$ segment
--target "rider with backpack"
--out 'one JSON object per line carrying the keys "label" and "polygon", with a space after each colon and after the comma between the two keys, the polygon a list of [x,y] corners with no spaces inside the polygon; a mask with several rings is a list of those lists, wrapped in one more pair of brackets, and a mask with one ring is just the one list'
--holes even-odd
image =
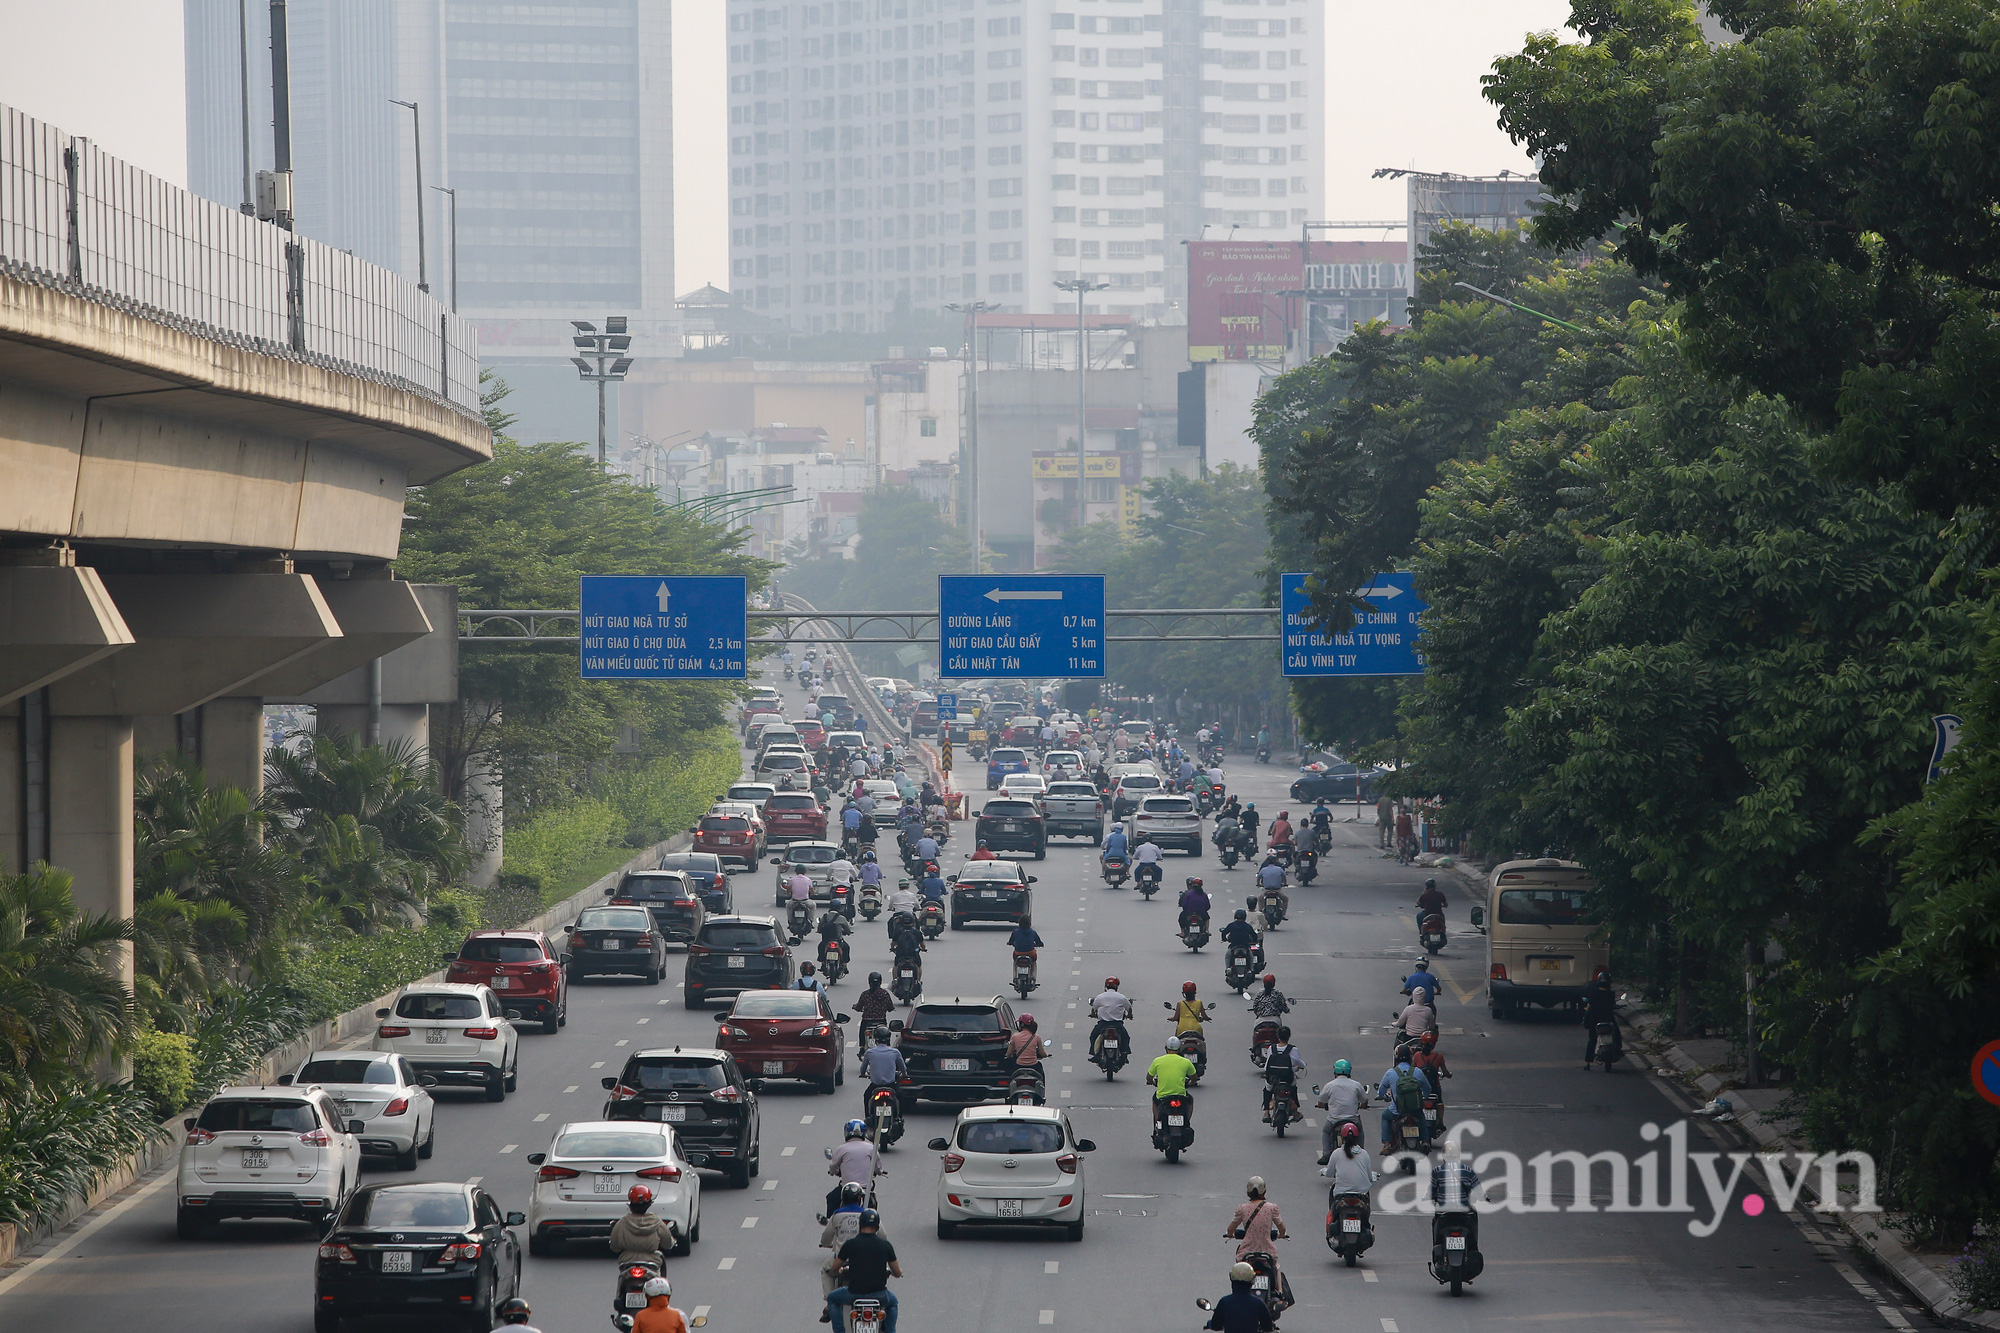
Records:
{"label": "rider with backpack", "polygon": [[1396,1063],[1385,1072],[1376,1089],[1375,1097],[1384,1104],[1381,1119],[1382,1154],[1385,1159],[1394,1149],[1394,1128],[1397,1118],[1412,1114],[1422,1121],[1423,1101],[1433,1090],[1424,1073],[1412,1065],[1407,1051],[1399,1050]]}

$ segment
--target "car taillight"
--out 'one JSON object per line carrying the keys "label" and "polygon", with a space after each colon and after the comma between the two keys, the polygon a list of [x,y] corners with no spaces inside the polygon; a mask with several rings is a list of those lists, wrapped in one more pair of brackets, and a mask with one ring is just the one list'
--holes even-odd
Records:
{"label": "car taillight", "polygon": [[629,897],[613,897],[611,901],[610,905],[633,905],[634,900]]}
{"label": "car taillight", "polygon": [[787,950],[782,946],[772,946],[760,951],[765,956],[776,958],[781,958],[786,956]]}
{"label": "car taillight", "polygon": [[633,942],[640,947],[648,948],[652,947],[654,941],[652,936],[649,932],[638,936]]}
{"label": "car taillight", "polygon": [[681,1180],[681,1170],[677,1167],[665,1166],[643,1168],[635,1173],[639,1178],[675,1182]]}
{"label": "car taillight", "polygon": [[1076,1154],[1063,1154],[1056,1159],[1056,1163],[1061,1171],[1066,1174],[1075,1174],[1078,1168],[1079,1158]]}
{"label": "car taillight", "polygon": [[1509,980],[1505,964],[1496,963],[1491,965],[1489,976],[1489,980],[1504,981]]}
{"label": "car taillight", "polygon": [[586,937],[581,934],[577,934],[571,936],[568,942],[571,949],[580,949],[585,948],[587,943]]}
{"label": "car taillight", "polygon": [[386,1116],[397,1116],[407,1112],[409,1104],[408,1098],[400,1097],[390,1102],[382,1113]]}
{"label": "car taillight", "polygon": [[452,1263],[462,1261],[477,1261],[482,1252],[481,1242],[471,1241],[460,1241],[447,1246],[439,1256],[440,1263]]}
{"label": "car taillight", "polygon": [[747,1037],[749,1034],[747,1030],[733,1025],[725,1024],[719,1027],[719,1034],[724,1037]]}
{"label": "car taillight", "polygon": [[216,1136],[209,1131],[198,1127],[188,1132],[186,1143],[191,1146],[199,1146],[214,1142]]}
{"label": "car taillight", "polygon": [[954,1152],[947,1152],[942,1159],[942,1168],[947,1173],[956,1172],[962,1168],[965,1160],[963,1156]]}
{"label": "car taillight", "polygon": [[581,1173],[577,1170],[554,1165],[544,1165],[537,1173],[537,1180],[557,1180],[577,1178]]}
{"label": "car taillight", "polygon": [[332,1260],[344,1263],[355,1263],[356,1258],[352,1250],[345,1244],[328,1242],[321,1244],[318,1249],[318,1259],[323,1260]]}
{"label": "car taillight", "polygon": [[822,1023],[804,1030],[801,1035],[805,1037],[823,1037],[831,1034],[832,1030],[830,1025]]}
{"label": "car taillight", "polygon": [[741,1102],[741,1092],[733,1086],[725,1086],[711,1091],[710,1096],[715,1100],[733,1103]]}
{"label": "car taillight", "polygon": [[331,1136],[323,1129],[317,1129],[299,1134],[299,1142],[309,1146],[326,1147],[331,1145]]}
{"label": "car taillight", "polygon": [[410,1035],[410,1029],[406,1026],[381,1025],[378,1029],[378,1036],[385,1037],[404,1037]]}
{"label": "car taillight", "polygon": [[687,953],[692,956],[704,956],[709,954],[713,951],[710,946],[698,944],[690,944],[687,949]]}
{"label": "car taillight", "polygon": [[1095,813],[1102,814],[1104,808],[1102,801],[1095,802]]}
{"label": "car taillight", "polygon": [[614,1086],[611,1090],[611,1094],[614,1099],[625,1099],[633,1097],[638,1091],[621,1083]]}
{"label": "car taillight", "polygon": [[496,1039],[499,1034],[497,1026],[492,1027],[475,1027],[464,1029],[463,1036],[477,1040],[489,1040]]}

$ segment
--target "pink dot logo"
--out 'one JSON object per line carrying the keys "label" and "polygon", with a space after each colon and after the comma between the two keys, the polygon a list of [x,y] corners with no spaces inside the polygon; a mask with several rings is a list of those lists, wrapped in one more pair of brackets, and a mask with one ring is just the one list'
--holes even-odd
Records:
{"label": "pink dot logo", "polygon": [[1765,1207],[1765,1202],[1761,1195],[1752,1193],[1742,1199],[1741,1206],[1745,1215],[1753,1218],[1761,1215]]}

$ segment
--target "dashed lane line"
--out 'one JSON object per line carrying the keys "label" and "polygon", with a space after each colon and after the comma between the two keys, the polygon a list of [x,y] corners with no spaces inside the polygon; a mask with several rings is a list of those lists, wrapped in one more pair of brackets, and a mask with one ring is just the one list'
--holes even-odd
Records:
{"label": "dashed lane line", "polygon": [[718,1265],[718,1271],[728,1271],[734,1268],[737,1261],[735,1257],[726,1257],[721,1259]]}
{"label": "dashed lane line", "polygon": [[563,1090],[564,1094],[569,1094],[577,1092],[580,1085],[567,1085]]}
{"label": "dashed lane line", "polygon": [[507,1155],[513,1153],[520,1145],[511,1143],[498,1150],[498,1155]]}

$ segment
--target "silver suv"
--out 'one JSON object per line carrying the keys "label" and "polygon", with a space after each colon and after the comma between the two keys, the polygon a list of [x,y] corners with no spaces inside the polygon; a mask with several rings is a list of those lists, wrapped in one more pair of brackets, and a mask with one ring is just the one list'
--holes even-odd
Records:
{"label": "silver suv", "polygon": [[233,1086],[217,1092],[197,1115],[183,1120],[187,1135],[179,1154],[176,1221],[179,1238],[196,1239],[205,1223],[228,1218],[291,1217],[320,1227],[337,1214],[358,1184],[362,1153],[358,1137],[364,1122],[345,1118],[336,1099],[321,1086]]}

